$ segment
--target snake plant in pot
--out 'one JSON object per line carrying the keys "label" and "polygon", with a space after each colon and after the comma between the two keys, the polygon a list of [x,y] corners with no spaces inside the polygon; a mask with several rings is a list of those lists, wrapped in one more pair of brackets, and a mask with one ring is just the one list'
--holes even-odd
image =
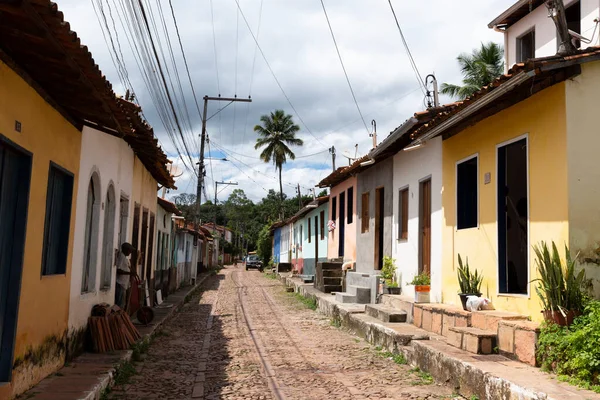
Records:
{"label": "snake plant in pot", "polygon": [[466,304],[468,296],[475,296],[480,297],[482,293],[480,291],[483,277],[475,268],[474,272],[471,272],[467,258],[464,264],[459,253],[458,258],[459,265],[457,271],[460,292],[459,295],[461,300],[462,306],[465,311],[467,310]]}
{"label": "snake plant in pot", "polygon": [[586,280],[584,269],[577,273],[575,269],[576,257],[572,260],[568,247],[565,245],[565,264],[561,260],[556,245],[552,241],[552,251],[544,241],[533,247],[536,254],[536,262],[539,278],[533,281],[538,283],[535,289],[542,303],[544,318],[548,321],[552,321],[562,326],[569,326],[573,321],[574,317],[580,315],[584,307],[584,287]]}

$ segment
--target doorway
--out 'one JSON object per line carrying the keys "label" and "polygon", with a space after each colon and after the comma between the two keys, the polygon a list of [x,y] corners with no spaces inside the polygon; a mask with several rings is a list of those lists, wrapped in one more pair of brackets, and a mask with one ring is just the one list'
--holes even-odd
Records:
{"label": "doorway", "polygon": [[497,151],[498,161],[498,226],[499,292],[511,294],[527,294],[529,277],[528,256],[528,182],[527,139],[526,137],[498,147]]}
{"label": "doorway", "polygon": [[146,261],[147,259],[146,270],[146,279],[150,287],[152,272],[152,267],[154,244],[155,222],[155,215],[152,213],[150,213],[150,223],[148,228],[149,234],[148,246],[147,251],[147,256]]}
{"label": "doorway", "polygon": [[314,219],[315,227],[314,231],[315,233],[315,241],[314,239],[315,247],[315,267],[317,262],[318,264],[319,255],[318,250],[319,244],[318,246],[319,238],[319,219],[318,215],[315,215]]}
{"label": "doorway", "polygon": [[4,140],[0,136],[0,219],[1,223],[0,228],[0,340],[0,382],[10,382],[12,372],[13,356],[16,333],[18,306],[19,304],[27,218],[28,199],[29,195],[31,171],[31,155]]}
{"label": "doorway", "polygon": [[345,192],[341,192],[339,196],[339,227],[338,250],[338,256],[343,259],[344,255],[345,241],[345,220],[346,222],[345,213],[346,209],[345,204],[346,200],[345,196]]}
{"label": "doorway", "polygon": [[121,245],[127,241],[127,223],[129,208],[129,201],[126,197],[120,196],[120,208],[119,227],[118,240],[117,247],[120,252]]}
{"label": "doorway", "polygon": [[419,230],[420,234],[419,239],[420,240],[419,247],[419,274],[426,274],[430,276],[431,272],[431,178],[420,182],[419,195]]}
{"label": "doorway", "polygon": [[141,212],[139,204],[135,204],[134,211],[133,221],[132,238],[132,245],[136,251],[131,255],[131,271],[137,274],[141,272],[137,270],[138,260],[140,256],[139,241],[140,217],[140,212]]}
{"label": "doorway", "polygon": [[142,213],[141,239],[140,254],[141,260],[138,259],[138,263],[140,264],[140,273],[139,275],[142,280],[147,274],[146,271],[147,244],[148,234],[148,210],[144,209]]}
{"label": "doorway", "polygon": [[375,233],[374,244],[374,265],[376,270],[381,270],[383,265],[383,254],[384,232],[384,188],[377,188],[375,195],[375,228],[374,235]]}

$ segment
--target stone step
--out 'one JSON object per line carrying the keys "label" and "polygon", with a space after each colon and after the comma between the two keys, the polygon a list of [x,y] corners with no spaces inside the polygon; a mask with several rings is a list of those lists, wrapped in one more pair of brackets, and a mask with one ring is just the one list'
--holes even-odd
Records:
{"label": "stone step", "polygon": [[398,323],[402,323],[406,322],[407,318],[407,314],[406,312],[395,309],[379,304],[366,304],[365,310],[367,314],[384,322]]}
{"label": "stone step", "polygon": [[511,321],[503,320],[498,322],[498,346],[500,354],[535,367],[536,363],[535,351],[536,349],[540,331],[539,324],[534,322],[514,320]]}
{"label": "stone step", "polygon": [[300,275],[300,279],[304,282],[302,283],[310,283],[314,282],[314,275]]}
{"label": "stone step", "polygon": [[484,330],[494,331],[498,331],[498,323],[501,321],[528,321],[529,319],[527,316],[515,313],[496,310],[484,310],[472,312],[471,321],[471,326],[477,328]]}
{"label": "stone step", "polygon": [[496,345],[496,341],[497,337],[496,332],[470,327],[450,327],[448,334],[448,344],[466,351],[476,354],[492,354]]}
{"label": "stone step", "polygon": [[343,258],[341,257],[337,257],[339,258],[332,258],[328,260],[329,262],[336,263],[343,263]]}
{"label": "stone step", "polygon": [[371,302],[371,289],[368,287],[364,287],[353,285],[347,285],[346,290],[347,293],[356,297],[357,301],[356,302],[360,304],[367,304]]}
{"label": "stone step", "polygon": [[336,301],[337,301],[341,303],[356,303],[356,296],[349,294],[345,292],[337,292],[335,295]]}
{"label": "stone step", "polygon": [[322,273],[324,278],[333,277],[341,278],[343,275],[343,271],[340,269],[337,270],[333,269],[329,270],[325,269],[321,271],[323,272]]}
{"label": "stone step", "polygon": [[401,311],[406,313],[406,322],[411,323],[413,322],[413,316],[414,296],[400,295],[395,295],[383,294],[381,298],[381,304],[386,307],[393,309],[397,311]]}
{"label": "stone step", "polygon": [[324,277],[323,280],[323,284],[326,285],[341,285],[342,278],[340,277]]}
{"label": "stone step", "polygon": [[342,286],[340,285],[324,285],[323,287],[323,291],[324,293],[341,292],[342,288]]}

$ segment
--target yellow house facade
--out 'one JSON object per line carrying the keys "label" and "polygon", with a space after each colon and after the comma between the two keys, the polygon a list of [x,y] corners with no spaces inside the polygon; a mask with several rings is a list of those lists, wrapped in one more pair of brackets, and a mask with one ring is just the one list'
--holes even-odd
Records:
{"label": "yellow house facade", "polygon": [[[2,195],[0,217],[4,226],[0,241],[4,254],[13,246],[12,260],[2,259],[0,270],[5,272],[0,280],[6,286],[0,290],[1,302],[5,308],[0,312],[2,328],[2,374],[0,381],[0,399],[21,392],[61,366],[64,362],[68,315],[71,266],[71,253],[75,216],[76,185],[80,159],[81,133],[49,104],[20,76],[0,60],[0,153],[2,181],[0,191]],[[50,224],[54,225],[52,212],[56,212],[57,222],[65,224],[58,244],[54,248],[47,240],[57,232],[49,232]],[[51,198],[61,200],[61,207],[50,207]],[[16,204],[10,204],[9,196],[19,196]],[[39,353],[43,355],[41,365],[34,362]],[[15,168],[25,169],[26,173],[19,175]],[[11,179],[21,179],[21,185],[16,185]],[[15,215],[11,222],[6,222],[9,214]],[[6,269],[10,266],[12,275],[7,277]],[[55,190],[49,186],[53,181],[56,185]]]}
{"label": "yellow house facade", "polygon": [[491,299],[496,309],[525,315],[541,321],[541,304],[535,290],[537,275],[536,258],[532,247],[542,242],[555,242],[564,257],[564,245],[569,247],[572,256],[578,255],[578,266],[586,269],[588,278],[600,289],[597,251],[600,241],[600,216],[597,210],[600,203],[600,175],[595,161],[600,142],[593,118],[600,91],[600,62],[595,61],[597,51],[589,50],[570,59],[557,57],[516,66],[504,76],[416,134],[416,143],[422,143],[438,135],[442,136],[443,181],[442,198],[443,210],[442,303],[460,305],[459,290],[457,275],[458,257],[483,274],[482,295]]}

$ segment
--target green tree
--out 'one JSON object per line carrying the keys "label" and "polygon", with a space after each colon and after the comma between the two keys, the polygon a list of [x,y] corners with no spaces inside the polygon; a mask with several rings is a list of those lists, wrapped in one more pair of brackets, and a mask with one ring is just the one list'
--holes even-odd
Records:
{"label": "green tree", "polygon": [[457,58],[463,77],[463,85],[458,85],[446,83],[442,83],[440,92],[450,96],[459,100],[463,100],[472,95],[483,87],[490,84],[496,78],[504,73],[504,52],[502,46],[492,42],[486,44],[482,43],[480,49],[474,49],[471,54],[461,53]]}
{"label": "green tree", "polygon": [[257,254],[260,258],[265,266],[266,266],[271,258],[272,252],[272,242],[270,232],[270,224],[268,224],[263,226],[258,236],[257,247]]}
{"label": "green tree", "polygon": [[259,136],[256,141],[255,149],[264,148],[259,157],[266,163],[273,162],[279,173],[280,199],[280,206],[284,201],[282,185],[282,169],[288,158],[294,161],[295,155],[289,146],[303,146],[303,141],[296,137],[296,133],[300,131],[300,127],[294,123],[291,115],[287,114],[282,110],[276,110],[268,115],[264,115],[260,117],[261,125],[255,125],[254,130]]}

